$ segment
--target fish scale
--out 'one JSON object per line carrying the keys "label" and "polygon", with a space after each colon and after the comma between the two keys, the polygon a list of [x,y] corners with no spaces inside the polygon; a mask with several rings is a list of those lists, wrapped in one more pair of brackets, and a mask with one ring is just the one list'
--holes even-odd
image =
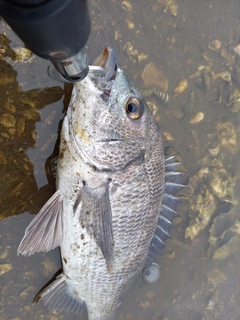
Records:
{"label": "fish scale", "polygon": [[[145,101],[134,87],[116,60],[115,52],[107,47],[96,63],[105,68],[106,74],[104,78],[88,76],[79,83],[75,83],[70,104],[62,126],[56,174],[56,192],[43,207],[27,228],[23,239],[19,246],[18,252],[27,255],[42,251],[48,251],[60,245],[63,272],[39,294],[38,300],[43,302],[48,308],[63,310],[75,313],[88,313],[88,320],[113,320],[120,297],[138,273],[150,262],[156,262],[172,227],[172,220],[175,216],[176,198],[171,195],[171,189],[179,190],[180,185],[171,178],[178,172],[177,165],[170,166],[166,159],[167,174],[165,176],[165,158],[161,134],[152,114]],[[159,214],[163,199],[162,216]]]}

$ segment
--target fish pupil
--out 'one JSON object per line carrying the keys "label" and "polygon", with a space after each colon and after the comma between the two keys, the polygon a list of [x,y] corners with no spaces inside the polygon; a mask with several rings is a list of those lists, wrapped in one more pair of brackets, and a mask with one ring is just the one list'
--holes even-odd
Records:
{"label": "fish pupil", "polygon": [[128,112],[131,113],[135,113],[137,110],[137,105],[134,103],[129,103],[127,107],[128,107]]}

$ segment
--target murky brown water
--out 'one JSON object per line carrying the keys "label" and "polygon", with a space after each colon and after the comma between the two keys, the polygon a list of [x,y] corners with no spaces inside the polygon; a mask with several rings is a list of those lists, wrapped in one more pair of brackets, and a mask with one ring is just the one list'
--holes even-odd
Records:
{"label": "murky brown water", "polygon": [[[153,87],[157,90],[166,88],[168,81],[169,104],[164,104],[153,94],[146,99],[157,106],[156,118],[160,121],[161,129],[166,138],[170,139],[175,151],[179,153],[189,174],[189,188],[181,196],[183,200],[179,208],[182,217],[175,221],[177,228],[172,231],[172,240],[167,241],[167,247],[160,258],[161,278],[156,284],[133,288],[124,299],[118,310],[117,319],[188,320],[240,320],[239,294],[240,232],[239,190],[240,115],[240,4],[238,0],[222,1],[186,1],[182,0],[114,1],[107,3],[99,0],[91,2],[92,32],[89,42],[89,57],[91,61],[100,53],[105,45],[114,47],[120,62],[140,90]],[[53,152],[57,137],[59,122],[63,116],[62,110],[68,104],[70,88],[51,80],[47,75],[48,62],[33,56],[16,59],[16,48],[24,46],[1,21],[0,58],[0,144],[0,307],[0,320],[51,319],[78,319],[71,315],[48,311],[40,304],[32,305],[33,296],[60,268],[59,250],[24,258],[16,255],[18,245],[27,226],[34,216],[26,212],[35,204],[34,212],[51,195],[52,189],[47,186],[48,181],[45,172],[45,161]],[[142,71],[150,70],[150,76]]]}

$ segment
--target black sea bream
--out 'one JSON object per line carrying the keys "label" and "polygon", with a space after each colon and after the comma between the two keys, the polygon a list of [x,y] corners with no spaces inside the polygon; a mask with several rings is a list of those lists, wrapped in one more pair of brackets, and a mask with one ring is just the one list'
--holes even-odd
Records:
{"label": "black sea bream", "polygon": [[[165,159],[161,135],[153,116],[145,101],[134,87],[117,61],[114,50],[107,47],[96,60],[94,64],[105,69],[105,76],[94,76],[89,74],[83,81],[74,84],[71,101],[62,126],[59,157],[57,165],[56,192],[47,202],[29,226],[21,243],[18,252],[24,255],[29,255],[41,251],[48,251],[60,245],[63,273],[41,293],[40,298],[48,308],[80,313],[83,309],[87,309],[89,320],[112,320],[121,295],[138,271],[142,270],[144,263],[154,263],[155,251],[160,252],[172,226],[171,221],[176,215],[174,209],[176,197],[164,193],[164,188],[181,187],[181,185],[171,182],[171,177],[178,175],[177,164],[171,162],[171,156],[166,162],[167,174],[165,174]],[[167,205],[172,202],[172,209]],[[160,215],[161,205],[163,210]],[[168,175],[170,179],[166,182]]]}

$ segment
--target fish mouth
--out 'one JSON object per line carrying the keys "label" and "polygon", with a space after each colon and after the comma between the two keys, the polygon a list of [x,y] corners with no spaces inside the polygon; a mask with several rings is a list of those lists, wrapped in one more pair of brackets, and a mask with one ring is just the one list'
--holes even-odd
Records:
{"label": "fish mouth", "polygon": [[121,138],[108,138],[110,139],[106,139],[96,140],[96,142],[105,143],[112,143],[116,142],[125,141],[125,139]]}
{"label": "fish mouth", "polygon": [[103,68],[105,72],[105,73],[104,77],[96,77],[98,78],[94,80],[97,86],[103,93],[102,97],[106,99],[110,95],[113,83],[116,77],[118,66],[115,50],[113,48],[107,47],[106,47],[101,54],[97,57],[93,63],[93,66],[97,66]]}

